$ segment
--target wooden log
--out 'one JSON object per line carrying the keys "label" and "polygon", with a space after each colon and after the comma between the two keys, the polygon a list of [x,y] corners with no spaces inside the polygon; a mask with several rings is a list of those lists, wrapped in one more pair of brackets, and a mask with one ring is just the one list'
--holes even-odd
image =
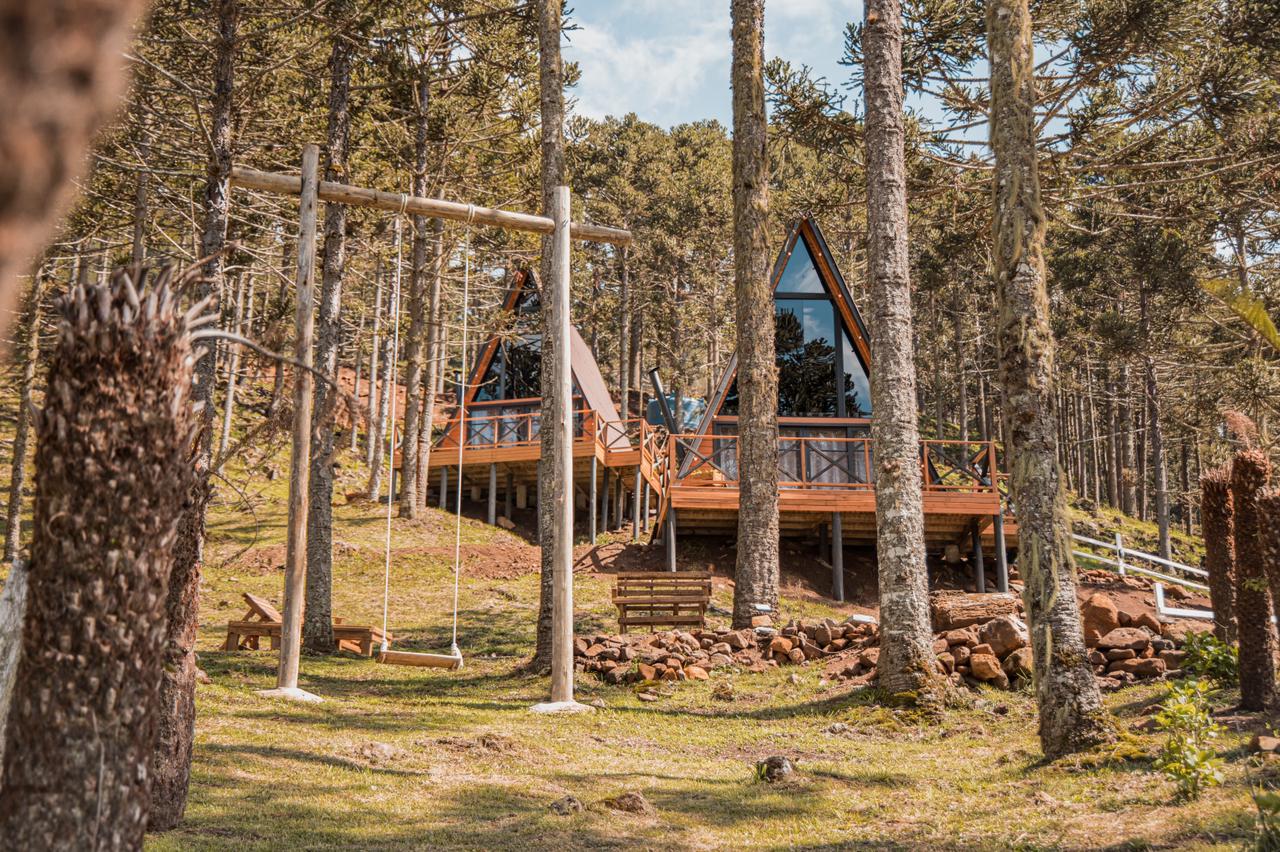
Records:
{"label": "wooden log", "polygon": [[295,369],[293,425],[282,631],[277,686],[283,689],[297,689],[306,567],[306,530],[311,439],[313,377],[311,373],[314,325],[314,263],[316,243],[317,178],[319,147],[310,143],[303,148],[302,175],[299,179],[300,213],[296,298],[294,359],[303,366]]}
{"label": "wooden log", "polygon": [[930,594],[930,604],[932,627],[935,632],[960,628],[985,622],[1003,615],[1021,616],[1022,604],[1018,595],[1011,593],[971,594],[946,592]]}
{"label": "wooden log", "polygon": [[[554,232],[553,218],[471,205],[438,199],[425,198],[364,188],[323,180],[318,186],[318,198],[323,201],[480,225],[545,234]],[[300,176],[277,174],[234,165],[231,175],[231,183],[243,188],[286,195],[300,195],[302,180]],[[583,241],[607,243],[622,246],[629,245],[633,238],[628,230],[573,222],[569,227],[570,238]]]}

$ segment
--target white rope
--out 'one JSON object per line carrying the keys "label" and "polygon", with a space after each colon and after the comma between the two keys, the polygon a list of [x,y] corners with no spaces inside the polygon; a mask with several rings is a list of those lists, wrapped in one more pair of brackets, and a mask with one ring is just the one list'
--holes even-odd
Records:
{"label": "white rope", "polygon": [[[383,634],[380,649],[384,653],[390,649],[387,638],[388,628],[389,591],[392,542],[392,518],[394,503],[394,461],[398,358],[399,352],[399,321],[402,255],[401,218],[398,214],[395,220],[394,236],[396,259],[392,303],[393,348],[390,375],[390,426],[387,437],[388,494],[384,558],[384,589]],[[389,393],[385,386],[382,393]]]}
{"label": "white rope", "polygon": [[455,534],[454,598],[451,654],[461,656],[457,643],[457,634],[461,556],[462,506],[463,481],[462,472],[463,452],[466,442],[466,396],[468,339],[469,279],[470,258],[469,253],[470,231],[468,228],[463,246],[464,260],[462,342],[461,361],[458,385],[459,432],[458,449],[457,488]]}

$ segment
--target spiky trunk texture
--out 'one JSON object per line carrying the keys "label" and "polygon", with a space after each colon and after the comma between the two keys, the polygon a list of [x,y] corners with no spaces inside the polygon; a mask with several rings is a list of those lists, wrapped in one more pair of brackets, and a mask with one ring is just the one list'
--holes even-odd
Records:
{"label": "spiky trunk texture", "polygon": [[[196,385],[194,395],[200,410],[200,429],[196,460],[196,477],[181,520],[166,596],[166,646],[156,746],[151,768],[149,831],[164,831],[176,827],[183,817],[188,793],[195,724],[196,657],[195,650],[199,605],[199,588],[206,534],[206,511],[212,492],[210,478],[214,421],[214,387],[216,379],[216,360],[210,352],[195,364]],[[219,0],[210,7],[218,35],[214,45],[213,90],[210,120],[210,148],[204,192],[204,217],[201,245],[202,254],[210,258],[192,289],[195,300],[211,298],[222,286],[229,217],[229,178],[232,161],[232,104],[240,9],[238,0]]]}
{"label": "spiky trunk texture", "polygon": [[46,279],[44,273],[37,273],[34,277],[25,317],[25,347],[22,355],[23,365],[19,406],[16,415],[16,424],[6,518],[4,549],[4,560],[11,563],[17,558],[20,547],[22,498],[26,480],[27,448],[29,440],[30,422],[29,410],[31,405],[39,353],[40,305]]}
{"label": "spiky trunk texture", "polygon": [[1214,631],[1219,639],[1233,644],[1236,640],[1235,591],[1236,577],[1233,506],[1231,492],[1230,469],[1216,469],[1203,472],[1200,478],[1201,493],[1201,524],[1206,556],[1205,563],[1215,624]]}
{"label": "spiky trunk texture", "polygon": [[[540,57],[541,169],[541,199],[544,216],[552,209],[554,191],[565,182],[563,71],[561,57],[561,0],[540,0],[538,7],[538,33]],[[554,362],[556,341],[550,330],[552,318],[551,300],[544,298],[541,302],[541,388],[542,408],[538,473],[542,493],[549,498],[554,490],[550,484],[551,473],[561,468],[554,439],[558,390],[551,367]],[[554,581],[553,525],[556,519],[554,501],[547,499],[538,501],[538,540],[541,546],[540,598],[536,632],[536,647],[531,666],[538,668],[550,665],[552,642],[552,612]],[[542,238],[539,277],[544,289],[551,276],[551,235]]]}
{"label": "spiky trunk texture", "polygon": [[902,73],[902,12],[899,0],[868,0],[865,7],[864,54],[864,86],[866,105],[868,248],[867,276],[872,310],[872,436],[875,448],[876,542],[879,584],[881,652],[878,681],[889,693],[934,693],[943,689],[932,648],[923,521],[922,492],[909,268]]}
{"label": "spiky trunk texture", "polygon": [[737,329],[752,331],[738,334],[737,346],[740,405],[738,443],[740,505],[738,519],[733,616],[734,627],[749,626],[758,604],[776,613],[778,605],[779,555],[777,412],[777,370],[775,360],[774,318],[767,243],[769,167],[763,81],[763,42],[764,0],[733,0],[731,7],[732,28],[733,150],[734,280]]}
{"label": "spiky trunk texture", "polygon": [[1272,593],[1268,587],[1268,574],[1260,544],[1260,492],[1266,487],[1270,473],[1268,457],[1260,450],[1243,450],[1234,456],[1231,472],[1231,497],[1234,514],[1234,536],[1236,563],[1236,614],[1238,626],[1241,710],[1260,711],[1274,706],[1276,699],[1275,657],[1276,649],[1276,631],[1270,620],[1272,613]]}
{"label": "spiky trunk texture", "polygon": [[[406,345],[406,400],[402,446],[402,492],[399,510],[400,517],[412,518],[417,516],[419,505],[419,436],[422,405],[423,347],[426,324],[424,307],[427,276],[427,218],[420,216],[413,216],[412,266],[408,304],[410,323]],[[415,163],[413,191],[416,196],[426,196],[427,182],[429,128],[430,66],[424,58],[419,71],[417,86],[417,111],[415,123]]]}
{"label": "spiky trunk texture", "polygon": [[13,685],[22,646],[22,627],[25,616],[28,591],[28,570],[26,564],[16,560],[11,566],[0,599],[0,769],[3,765],[6,721],[11,703]]}
{"label": "spiky trunk texture", "polygon": [[[328,382],[314,382],[310,474],[308,486],[306,601],[303,626],[303,647],[307,652],[325,654],[335,651],[332,626],[333,502],[337,394]],[[314,366],[327,375],[336,375],[341,331],[341,296],[345,263],[346,204],[328,204],[325,208],[321,287],[315,329]],[[354,5],[348,0],[332,0],[327,11],[334,30],[328,67],[330,81],[325,180],[340,181],[346,178],[350,130],[349,95],[355,41],[346,29]]]}
{"label": "spiky trunk texture", "polygon": [[1266,571],[1274,609],[1274,602],[1280,599],[1280,489],[1267,489],[1259,496],[1257,504],[1258,538],[1262,559]]}
{"label": "spiky trunk texture", "polygon": [[126,83],[124,54],[133,34],[134,19],[149,5],[137,0],[9,0],[3,6],[4,26],[0,28],[0,138],[0,268],[0,333],[6,328],[19,292],[19,277],[27,272],[31,261],[51,237],[59,215],[75,195],[75,184],[88,162],[85,154],[96,132],[114,114]]}
{"label": "spiky trunk texture", "polygon": [[996,157],[993,178],[993,262],[999,308],[998,327],[999,363],[1012,502],[1016,506],[1020,536],[1019,568],[1025,582],[1023,597],[1030,623],[1042,750],[1050,759],[1104,742],[1113,735],[1085,649],[1076,594],[1076,573],[1071,554],[1071,531],[1058,455],[1053,369],[1054,350],[1043,260],[1045,222],[1040,200],[1034,109],[1036,103],[1031,19],[1027,0],[991,0],[985,9],[991,77],[991,142]]}
{"label": "spiky trunk texture", "polygon": [[149,807],[149,768],[156,739],[161,675],[166,655],[165,590],[173,564],[177,528],[196,478],[192,449],[199,423],[192,404],[192,353],[187,323],[165,272],[154,291],[139,293],[124,272],[117,272],[108,284],[74,288],[59,304],[59,336],[50,364],[44,410],[35,423],[37,437],[35,515],[29,595],[0,786],[0,836],[13,849],[140,849]]}

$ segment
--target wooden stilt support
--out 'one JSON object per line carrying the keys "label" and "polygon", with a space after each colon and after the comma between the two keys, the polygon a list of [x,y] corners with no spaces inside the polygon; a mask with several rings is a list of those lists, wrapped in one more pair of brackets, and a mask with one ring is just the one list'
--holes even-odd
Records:
{"label": "wooden stilt support", "polygon": [[1005,533],[1003,521],[1003,513],[999,512],[993,518],[996,555],[997,575],[997,590],[1002,593],[1009,592],[1008,557],[1005,539]]}
{"label": "wooden stilt support", "polygon": [[676,545],[677,532],[676,509],[670,508],[667,513],[666,524],[663,536],[665,545],[667,570],[674,573],[677,569]]}
{"label": "wooden stilt support", "polygon": [[487,495],[487,522],[491,525],[496,524],[497,518],[497,464],[491,463],[489,467],[488,492]]}
{"label": "wooden stilt support", "polygon": [[648,532],[651,507],[650,500],[650,486],[646,479],[642,484],[643,496],[643,504],[641,508],[641,517],[642,531]]}
{"label": "wooden stilt support", "polygon": [[602,472],[601,517],[603,531],[607,532],[611,529],[610,520],[611,477],[609,468],[605,466]]}
{"label": "wooden stilt support", "polygon": [[314,266],[316,242],[317,177],[319,158],[319,147],[310,143],[303,148],[300,202],[300,219],[297,258],[294,359],[303,366],[295,369],[292,443],[281,639],[277,687],[286,696],[297,693],[306,571],[306,539],[311,439],[313,378],[310,368],[313,362],[314,306]]}
{"label": "wooden stilt support", "polygon": [[448,467],[441,467],[440,474],[440,494],[439,507],[442,509],[448,509],[447,501],[449,477]]}
{"label": "wooden stilt support", "polygon": [[845,600],[844,589],[842,515],[838,512],[833,512],[831,522],[831,548],[832,580],[833,598],[840,603]]}
{"label": "wooden stilt support", "polygon": [[985,565],[979,521],[974,521],[972,528],[972,537],[975,585],[977,593],[985,593]]}
{"label": "wooden stilt support", "polygon": [[596,544],[598,532],[597,493],[597,473],[598,461],[592,454],[589,467],[589,479],[587,499],[589,522],[589,540],[592,545]]}
{"label": "wooden stilt support", "polygon": [[640,531],[641,492],[642,486],[642,479],[640,466],[636,465],[634,469],[634,486],[632,498],[632,517],[633,522],[632,541],[638,543]]}

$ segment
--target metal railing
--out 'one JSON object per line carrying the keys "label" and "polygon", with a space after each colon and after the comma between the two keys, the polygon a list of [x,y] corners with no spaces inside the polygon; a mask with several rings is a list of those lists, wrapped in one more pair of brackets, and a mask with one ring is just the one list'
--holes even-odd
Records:
{"label": "metal railing", "polygon": [[[1073,540],[1094,550],[1073,549],[1073,554],[1076,558],[1114,570],[1123,577],[1130,573],[1206,592],[1210,589],[1207,585],[1188,579],[1186,575],[1203,579],[1208,579],[1208,571],[1124,546],[1121,534],[1116,532],[1113,543],[1073,533]],[[1158,566],[1165,570],[1157,570],[1147,565]],[[1095,551],[1104,551],[1107,556]],[[1169,572],[1180,572],[1182,576]]]}

